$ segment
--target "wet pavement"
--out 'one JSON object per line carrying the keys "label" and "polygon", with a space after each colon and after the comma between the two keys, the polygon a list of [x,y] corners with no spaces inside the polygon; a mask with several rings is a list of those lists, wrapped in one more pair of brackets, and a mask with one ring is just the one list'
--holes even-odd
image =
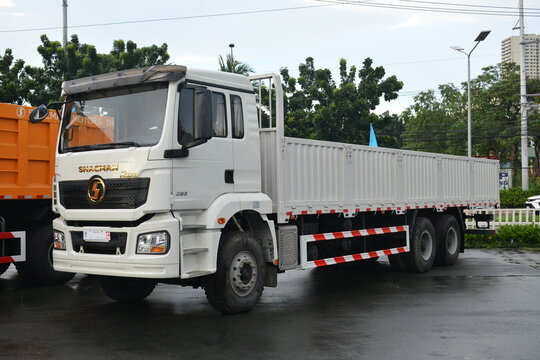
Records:
{"label": "wet pavement", "polygon": [[250,313],[228,316],[220,315],[208,305],[202,290],[160,284],[145,302],[137,304],[120,304],[108,299],[102,292],[96,278],[78,275],[66,285],[46,288],[28,287],[21,283],[13,266],[0,279],[0,359],[235,359],[532,359],[540,359],[540,252],[507,250],[468,250],[455,266],[436,268],[425,275],[393,272],[385,259],[372,266],[342,266],[303,271],[292,271],[279,275],[277,288],[266,288],[259,305]]}

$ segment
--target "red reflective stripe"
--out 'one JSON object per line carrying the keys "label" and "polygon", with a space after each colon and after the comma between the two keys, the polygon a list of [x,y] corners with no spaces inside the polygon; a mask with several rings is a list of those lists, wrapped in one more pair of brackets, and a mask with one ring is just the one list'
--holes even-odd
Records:
{"label": "red reflective stripe", "polygon": [[321,266],[325,266],[327,265],[324,259],[319,259],[321,260],[314,260],[315,265],[319,267]]}
{"label": "red reflective stripe", "polygon": [[397,248],[398,253],[404,253],[405,252],[405,248],[401,247],[402,248]]}
{"label": "red reflective stripe", "polygon": [[390,233],[392,232],[390,228],[382,228],[382,232],[385,233]]}
{"label": "red reflective stripe", "polygon": [[382,251],[384,252],[383,253],[386,255],[392,255],[392,251],[391,251],[387,249]]}
{"label": "red reflective stripe", "polygon": [[11,263],[15,262],[12,257],[8,256],[4,256],[6,257],[0,257],[0,263]]}
{"label": "red reflective stripe", "polygon": [[345,263],[346,261],[344,257],[342,256],[338,256],[340,257],[336,257],[333,259],[337,262],[335,263]]}
{"label": "red reflective stripe", "polygon": [[369,235],[375,235],[377,234],[375,230],[376,229],[368,229],[366,230]]}
{"label": "red reflective stripe", "polygon": [[301,211],[301,214],[304,215],[308,214],[308,211]]}
{"label": "red reflective stripe", "polygon": [[369,252],[368,254],[370,258],[378,257],[378,256],[377,252]]}
{"label": "red reflective stripe", "polygon": [[371,211],[371,208],[366,208],[366,211]]}
{"label": "red reflective stripe", "polygon": [[392,210],[392,208],[391,207],[387,207],[387,210]]}
{"label": "red reflective stripe", "polygon": [[323,235],[325,234],[316,234],[312,235],[315,240],[317,241],[326,240],[325,236]]}
{"label": "red reflective stripe", "polygon": [[344,209],[343,211],[344,213],[348,213],[348,209]]}
{"label": "red reflective stripe", "polygon": [[292,212],[286,212],[286,215],[290,215],[289,216],[293,214]]}
{"label": "red reflective stripe", "polygon": [[405,231],[404,227],[402,226],[396,226],[396,229],[399,233],[401,231]]}
{"label": "red reflective stripe", "polygon": [[335,213],[337,211],[335,210],[330,210],[330,213]]}
{"label": "red reflective stripe", "polygon": [[6,239],[15,238],[11,232],[4,232],[0,233],[0,239]]}
{"label": "red reflective stripe", "polygon": [[318,214],[322,214],[322,210],[317,210],[316,213]]}
{"label": "red reflective stripe", "polygon": [[343,233],[341,232],[334,232],[333,234],[336,239],[341,239],[345,237]]}
{"label": "red reflective stripe", "polygon": [[352,255],[353,259],[359,261],[357,260],[361,260],[363,259],[361,255],[362,254],[354,254]]}
{"label": "red reflective stripe", "polygon": [[358,230],[353,230],[355,231],[351,231],[351,234],[355,237],[362,236],[361,232]]}

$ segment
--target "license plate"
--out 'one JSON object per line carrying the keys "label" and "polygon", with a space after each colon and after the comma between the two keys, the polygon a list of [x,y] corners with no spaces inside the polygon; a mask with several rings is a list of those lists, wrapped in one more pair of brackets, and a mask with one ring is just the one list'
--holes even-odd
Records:
{"label": "license plate", "polygon": [[96,230],[84,230],[83,235],[83,239],[84,241],[97,242],[107,242],[111,240],[111,238],[110,231]]}

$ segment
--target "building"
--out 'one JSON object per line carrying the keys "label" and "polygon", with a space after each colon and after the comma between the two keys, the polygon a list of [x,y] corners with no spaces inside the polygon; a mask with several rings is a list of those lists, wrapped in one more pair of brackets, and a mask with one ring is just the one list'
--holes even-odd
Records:
{"label": "building", "polygon": [[[530,43],[525,45],[525,71],[527,78],[533,78],[540,79],[540,35],[532,34],[524,34],[525,42],[536,41],[535,43]],[[501,42],[501,52],[502,62],[513,62],[519,65],[520,63],[520,36],[511,36]]]}

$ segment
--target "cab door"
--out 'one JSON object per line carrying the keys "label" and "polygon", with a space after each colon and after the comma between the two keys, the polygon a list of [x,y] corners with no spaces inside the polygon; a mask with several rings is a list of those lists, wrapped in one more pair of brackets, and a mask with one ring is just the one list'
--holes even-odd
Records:
{"label": "cab door", "polygon": [[227,94],[219,89],[207,88],[212,91],[212,138],[205,141],[193,142],[194,134],[198,125],[197,120],[197,112],[201,87],[193,87],[186,85],[181,88],[179,95],[177,116],[173,142],[176,149],[189,149],[182,153],[181,157],[173,157],[172,210],[189,209],[207,209],[214,200],[221,195],[234,191],[234,187],[232,175],[233,171],[233,146],[229,132],[230,121],[227,115]]}

